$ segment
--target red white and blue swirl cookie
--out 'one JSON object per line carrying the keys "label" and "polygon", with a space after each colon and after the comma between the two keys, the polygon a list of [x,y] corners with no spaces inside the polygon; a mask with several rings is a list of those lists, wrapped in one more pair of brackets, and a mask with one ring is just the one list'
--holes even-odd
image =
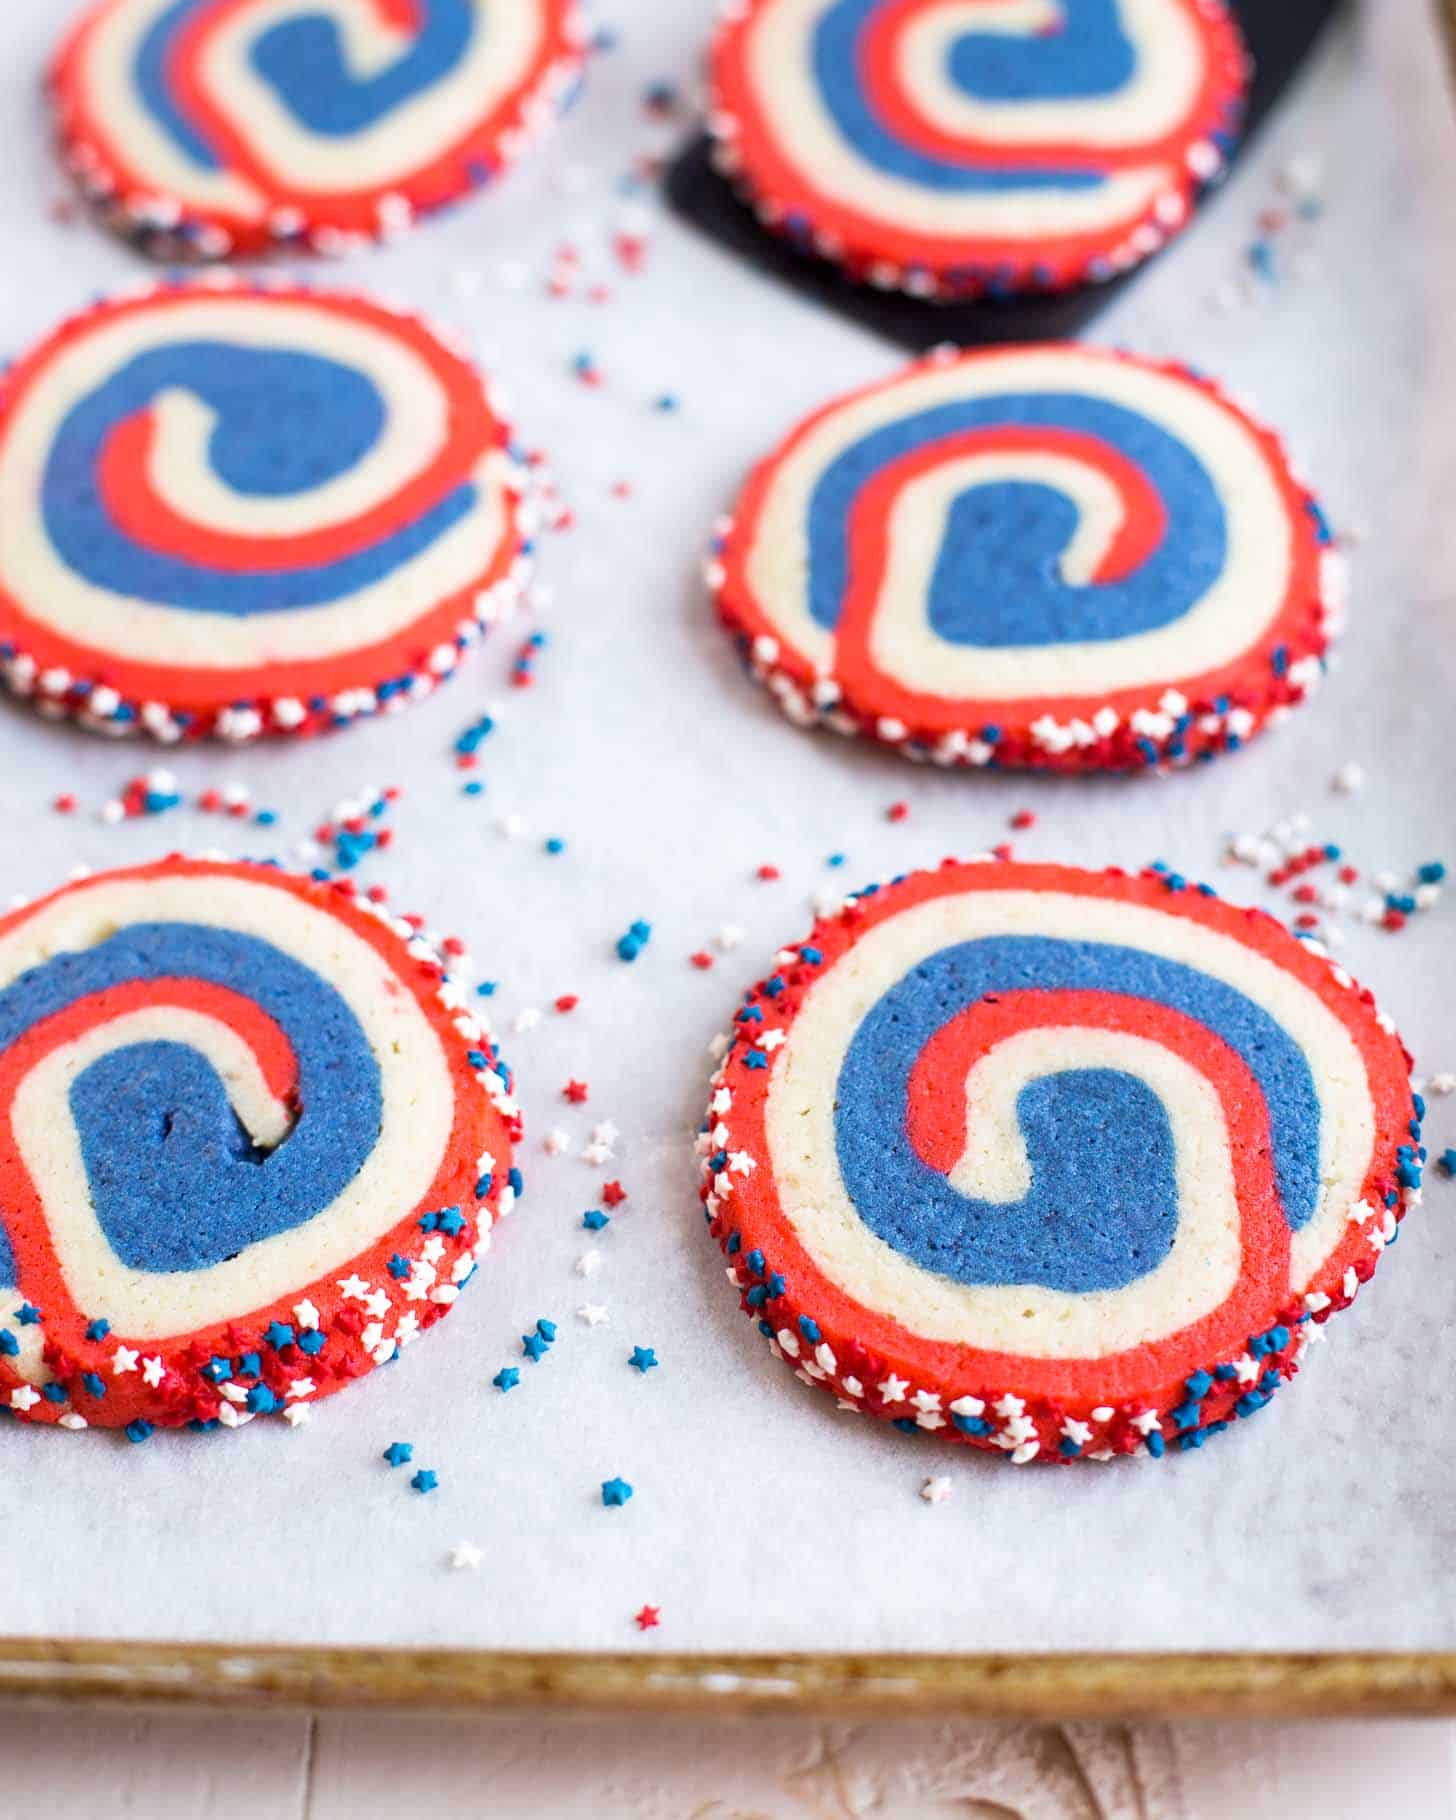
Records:
{"label": "red white and blue swirl cookie", "polygon": [[513,607],[529,576],[535,504],[498,406],[471,365],[417,320],[357,297],[226,284],[172,287],[105,303],[66,323],[8,374],[0,388],[0,667],[14,691],[111,734],[141,729],[167,742],[213,734],[237,742],[268,732],[313,733],[428,694],[489,625]]}
{"label": "red white and blue swirl cookie", "polygon": [[708,568],[721,617],[792,719],[870,735],[932,763],[1094,769],[1185,764],[1233,748],[1305,697],[1318,681],[1341,599],[1341,564],[1316,501],[1294,475],[1278,440],[1214,384],[1183,368],[1069,343],[936,356],[821,408],[754,471]]}
{"label": "red white and blue swirl cookie", "polygon": [[150,250],[209,259],[302,248],[334,254],[361,240],[383,237],[487,184],[516,160],[526,140],[570,98],[578,82],[586,33],[574,0],[197,0],[98,0],[67,37],[51,75],[63,155],[86,196],[110,225]]}
{"label": "red white and blue swirl cookie", "polygon": [[853,279],[938,300],[1059,288],[1111,278],[1153,253],[1185,223],[1197,194],[1221,173],[1241,123],[1249,65],[1240,34],[1221,0],[731,0],[713,47],[711,125],[718,168],[746,194],[766,226],[840,265]]}
{"label": "red white and blue swirl cookie", "polygon": [[389,1360],[450,1308],[521,1186],[510,1156],[520,1127],[509,1073],[486,1029],[415,929],[348,892],[256,864],[177,859],[89,877],[0,920],[0,1406],[31,1422],[124,1428],[138,1441],[159,1426],[231,1425],[326,1395]]}
{"label": "red white and blue swirl cookie", "polygon": [[1294,1371],[1315,1328],[1354,1299],[1418,1191],[1423,1157],[1406,1056],[1389,1022],[1345,973],[1262,912],[1236,908],[1164,871],[1130,874],[987,861],[946,864],[860,893],[776,959],[773,972],[747,995],[721,1059],[701,1140],[705,1211],[743,1305],[775,1349],[847,1408],[1008,1454],[1015,1463],[1195,1448],[1235,1419],[1255,1413]]}

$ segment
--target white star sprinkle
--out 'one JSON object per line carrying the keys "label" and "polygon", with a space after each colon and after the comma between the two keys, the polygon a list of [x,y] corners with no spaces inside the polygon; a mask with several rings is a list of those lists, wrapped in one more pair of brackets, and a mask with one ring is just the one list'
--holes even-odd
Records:
{"label": "white star sprinkle", "polygon": [[286,1406],[283,1412],[284,1418],[292,1428],[297,1428],[309,1422],[312,1417],[312,1410],[308,1404],[300,1402],[295,1402]]}
{"label": "white star sprinkle", "polygon": [[294,1306],[292,1311],[297,1324],[303,1329],[315,1329],[319,1326],[320,1318],[318,1308],[309,1300],[305,1299]]}
{"label": "white star sprinkle", "polygon": [[614,1146],[620,1135],[619,1130],[613,1122],[609,1120],[599,1122],[593,1126],[591,1135],[594,1142],[610,1146]]}
{"label": "white star sprinkle", "polygon": [[453,1571],[477,1571],[483,1558],[483,1551],[475,1544],[463,1541],[454,1545],[449,1554],[449,1565]]}
{"label": "white star sprinkle", "polygon": [[934,1505],[942,1503],[949,1499],[952,1494],[952,1482],[947,1476],[938,1476],[925,1479],[921,1487],[919,1496],[927,1503]]}
{"label": "white star sprinkle", "polygon": [[368,1295],[369,1285],[355,1273],[351,1276],[338,1282],[338,1288],[346,1300],[361,1299]]}
{"label": "white star sprinkle", "polygon": [[40,1394],[29,1385],[22,1385],[12,1391],[9,1399],[11,1407],[20,1412],[27,1412],[42,1400]]}
{"label": "white star sprinkle", "polygon": [[601,1258],[601,1253],[594,1249],[583,1253],[577,1258],[575,1266],[576,1274],[584,1278],[592,1276],[599,1269]]}
{"label": "white star sprinkle", "polygon": [[909,1382],[891,1373],[878,1387],[879,1393],[883,1401],[890,1403],[903,1401]]}
{"label": "white star sprinkle", "polygon": [[154,1388],[161,1384],[164,1373],[164,1367],[162,1359],[158,1355],[143,1360],[142,1375],[147,1385]]}
{"label": "white star sprinkle", "polygon": [[113,1374],[118,1376],[138,1370],[140,1353],[120,1345],[116,1349],[112,1361]]}
{"label": "white star sprinkle", "polygon": [[608,1312],[605,1306],[597,1304],[585,1304],[577,1310],[578,1318],[585,1324],[593,1328],[608,1321]]}

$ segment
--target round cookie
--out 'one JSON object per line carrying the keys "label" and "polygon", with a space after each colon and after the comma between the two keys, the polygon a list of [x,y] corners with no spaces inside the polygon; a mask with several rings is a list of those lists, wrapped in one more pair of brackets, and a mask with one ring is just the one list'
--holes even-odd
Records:
{"label": "round cookie", "polygon": [[520,1129],[509,1069],[426,940],[354,893],[256,864],[178,859],[87,877],[0,920],[0,1405],[26,1421],[122,1429],[140,1441],[155,1427],[230,1426],[328,1394],[389,1360],[450,1308],[521,1187],[510,1157]]}
{"label": "round cookie", "polygon": [[228,283],[168,287],[104,303],[65,323],[0,382],[0,671],[11,688],[50,714],[69,714],[105,733],[147,732],[168,743],[212,734],[237,742],[268,732],[313,733],[428,694],[489,625],[514,607],[529,577],[536,504],[497,403],[469,362],[418,320],[356,296]]}
{"label": "round cookie", "polygon": [[1342,565],[1315,500],[1294,475],[1278,440],[1214,384],[1184,368],[1069,343],[937,355],[827,405],[800,425],[751,475],[732,520],[721,526],[708,572],[719,614],[793,720],[869,735],[929,762],[1079,770],[1175,766],[1235,748],[1316,686],[1342,598]]}
{"label": "round cookie", "polygon": [[1182,227],[1199,192],[1220,175],[1240,126],[1248,77],[1248,54],[1222,0],[1000,0],[972,6],[960,0],[737,0],[726,12],[710,57],[716,161],[770,229],[835,262],[854,280],[937,300],[1059,289],[1110,278],[1146,258]]}
{"label": "round cookie", "polygon": [[302,249],[334,254],[387,235],[493,181],[576,90],[587,33],[574,0],[253,0],[98,0],[67,37],[50,75],[63,157],[86,197],[109,225],[153,253],[209,259]]}
{"label": "round cookie", "polygon": [[749,993],[723,1046],[700,1143],[706,1216],[743,1305],[776,1351],[848,1409],[1007,1454],[1015,1464],[1195,1448],[1232,1421],[1263,1408],[1330,1314],[1352,1302],[1418,1192],[1423,1155],[1405,1051],[1369,996],[1326,956],[1259,911],[1238,909],[1162,870],[1131,874],[990,861],[946,864],[860,892],[774,960],[774,972]]}

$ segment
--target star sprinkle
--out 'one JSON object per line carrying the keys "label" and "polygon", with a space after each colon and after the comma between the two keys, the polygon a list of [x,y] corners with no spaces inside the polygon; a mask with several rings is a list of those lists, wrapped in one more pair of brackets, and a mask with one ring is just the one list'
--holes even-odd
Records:
{"label": "star sprinkle", "polygon": [[604,1323],[608,1320],[608,1312],[605,1306],[598,1304],[585,1304],[577,1310],[578,1318],[586,1325],[593,1328]]}
{"label": "star sprinkle", "polygon": [[615,1209],[628,1198],[627,1193],[618,1180],[611,1180],[604,1184],[601,1193],[601,1198],[607,1207]]}
{"label": "star sprinkle", "polygon": [[492,1384],[498,1391],[505,1393],[516,1387],[520,1381],[520,1371],[512,1366],[501,1369],[492,1380]]}
{"label": "star sprinkle", "polygon": [[573,1078],[568,1080],[562,1090],[563,1096],[570,1104],[581,1104],[586,1102],[589,1096],[589,1088],[587,1083]]}
{"label": "star sprinkle", "polygon": [[952,1494],[952,1481],[946,1476],[936,1476],[925,1479],[920,1489],[920,1497],[928,1504],[936,1505],[945,1502]]}
{"label": "star sprinkle", "polygon": [[483,1551],[473,1543],[463,1541],[456,1544],[449,1552],[448,1560],[450,1568],[455,1571],[477,1571],[483,1559]]}
{"label": "star sprinkle", "polygon": [[428,1469],[420,1469],[410,1481],[411,1488],[419,1494],[423,1495],[433,1491],[439,1483],[437,1474],[433,1471]]}
{"label": "star sprinkle", "polygon": [[654,1348],[637,1345],[628,1359],[628,1364],[643,1375],[659,1365]]}
{"label": "star sprinkle", "polygon": [[397,1468],[411,1461],[413,1452],[412,1444],[397,1441],[391,1444],[383,1453],[382,1457],[387,1461],[391,1468]]}
{"label": "star sprinkle", "polygon": [[604,1507],[622,1507],[634,1496],[634,1486],[618,1476],[601,1483],[601,1499]]}
{"label": "star sprinkle", "polygon": [[659,1627],[661,1619],[660,1613],[661,1608],[646,1604],[634,1615],[634,1621],[639,1631],[644,1632]]}

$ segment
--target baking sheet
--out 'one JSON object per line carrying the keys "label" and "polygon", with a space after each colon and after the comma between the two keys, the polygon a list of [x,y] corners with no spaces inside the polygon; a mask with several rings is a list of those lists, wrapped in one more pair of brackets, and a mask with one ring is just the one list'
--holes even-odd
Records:
{"label": "baking sheet", "polygon": [[[408,715],[306,747],[156,758],[0,709],[0,848],[7,890],[39,889],[79,863],[122,864],[174,846],[286,852],[337,801],[371,783],[404,786],[393,851],[360,872],[470,940],[523,1087],[528,1192],[468,1297],[402,1364],[322,1406],[304,1430],[260,1423],[226,1438],[158,1437],[144,1447],[0,1425],[0,1632],[19,1635],[563,1649],[942,1650],[1450,1647],[1455,1339],[1445,1318],[1456,1248],[1456,1187],[1435,1180],[1376,1281],[1271,1411],[1196,1455],[1093,1471],[1026,1471],[856,1421],[794,1383],[739,1314],[697,1209],[690,1135],[702,1108],[707,1043],[774,948],[806,927],[812,893],[1002,840],[1014,809],[1037,810],[1023,853],[1214,872],[1224,836],[1300,810],[1362,863],[1405,870],[1451,842],[1456,771],[1447,725],[1456,695],[1456,355],[1453,124],[1432,21],[1422,0],[1372,0],[1328,44],[1252,159],[1098,334],[1222,373],[1287,431],[1340,526],[1364,526],[1343,660],[1314,709],[1236,758],[1182,778],[1088,783],[934,774],[789,727],[747,679],[705,610],[696,572],[706,532],[752,458],[803,410],[896,364],[884,345],[735,264],[654,209],[646,273],[611,272],[613,301],[545,300],[541,278],[563,240],[606,275],[624,171],[653,140],[638,103],[649,80],[691,81],[708,11],[673,0],[620,0],[607,17],[620,36],[565,129],[500,192],[386,250],[321,275],[405,298],[461,328],[509,386],[526,439],[551,449],[578,523],[547,547],[549,644],[529,692],[506,686],[520,629],[499,636],[449,688]],[[94,291],[136,279],[136,262],[85,226],[59,224],[35,78],[64,8],[24,5],[0,18],[0,231],[7,254],[0,327],[14,349]],[[1351,923],[1346,955],[1398,1018],[1423,1072],[1456,1065],[1455,908],[1440,908],[1396,938]],[[1276,171],[1297,152],[1324,160],[1317,269],[1221,315],[1206,303],[1235,274]],[[140,767],[170,761],[188,794],[239,777],[282,818],[266,835],[190,812],[115,830],[47,807],[62,788],[93,808]],[[581,1217],[609,1172],[630,1188],[589,1284],[575,1276]],[[452,737],[490,701],[501,708],[473,802],[450,767]],[[539,1314],[561,1322],[559,1344],[509,1397],[487,1387]],[[605,1117],[623,1133],[610,1171],[540,1150],[553,1124],[581,1141]],[[442,1481],[422,1499],[378,1458],[398,1438]],[[686,959],[728,921],[745,928],[744,946],[701,974]],[[614,937],[641,916],[656,934],[635,967],[612,957]],[[1331,796],[1329,776],[1351,758],[1370,773],[1361,796]],[[462,1538],[486,1552],[479,1574],[449,1572],[444,1556]],[[598,1483],[620,1473],[637,1487],[625,1510],[603,1510]],[[1433,1149],[1456,1140],[1456,1100],[1434,1103]],[[949,1473],[954,1496],[933,1509],[916,1496],[926,1473]],[[662,1608],[662,1628],[638,1640],[629,1615],[646,1600]],[[610,1323],[588,1331],[573,1315],[587,1299],[607,1305]],[[653,1344],[663,1367],[640,1380],[626,1353]],[[571,1075],[591,1082],[587,1107],[560,1100]],[[571,366],[592,353],[603,383],[584,387]],[[1244,872],[1215,875],[1236,896],[1256,890]],[[506,839],[495,821],[515,813],[531,833]],[[537,1029],[511,1034],[526,1007],[546,1010]]]}

